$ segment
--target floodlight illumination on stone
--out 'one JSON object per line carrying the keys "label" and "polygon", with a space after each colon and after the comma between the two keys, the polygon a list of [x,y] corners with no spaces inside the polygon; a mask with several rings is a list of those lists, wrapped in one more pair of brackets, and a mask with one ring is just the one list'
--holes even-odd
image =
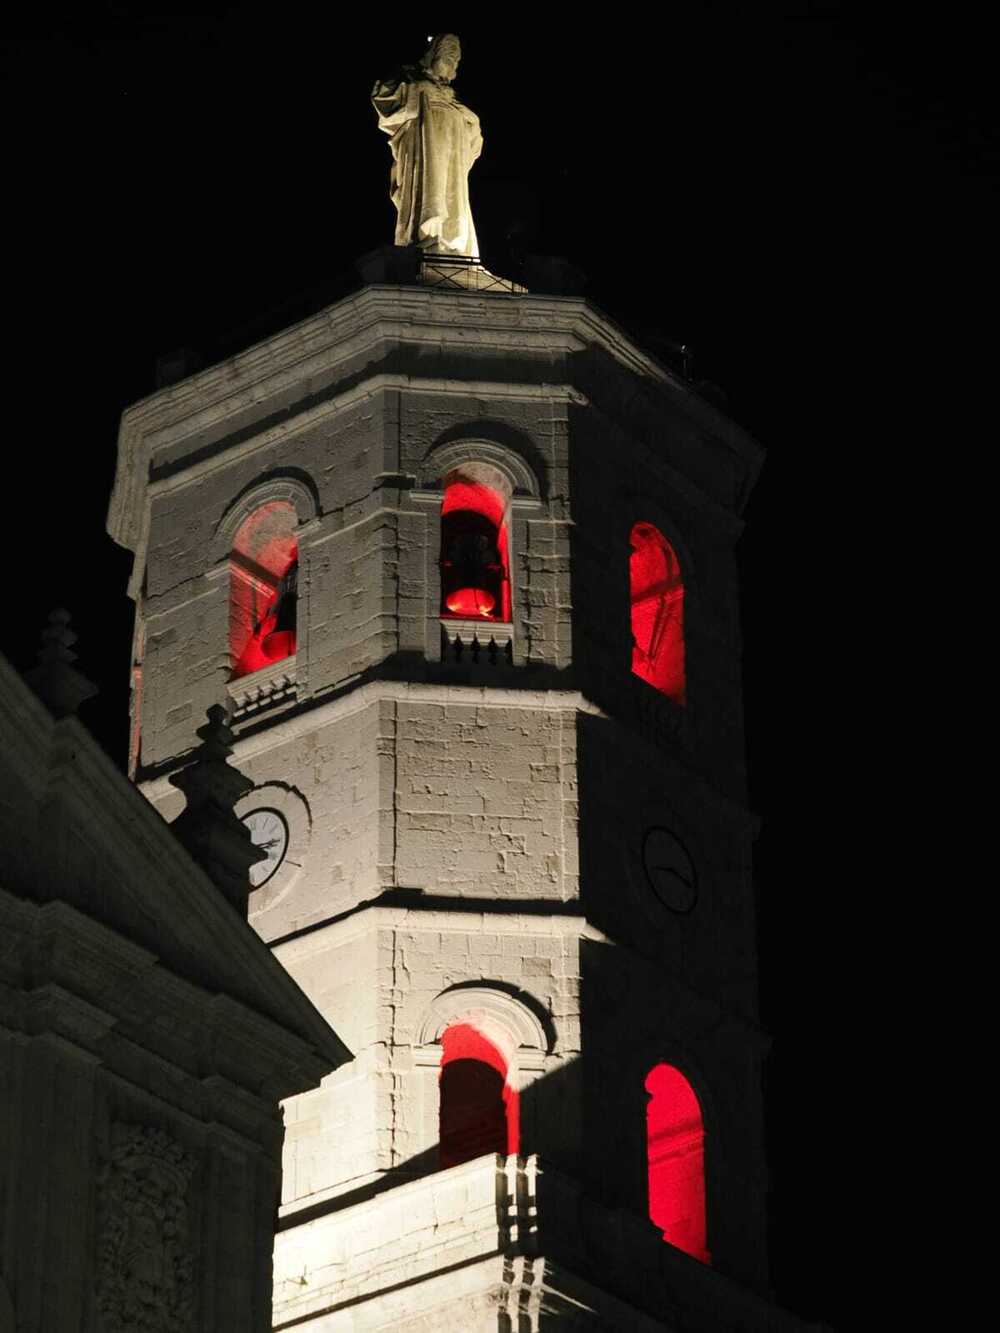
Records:
{"label": "floodlight illumination on stone", "polygon": [[[743,782],[735,539],[760,450],[582,298],[372,280],[360,293],[131,409],[124,420],[112,531],[136,553],[136,667],[143,679],[141,791],[171,821],[184,799],[169,775],[189,762],[197,720],[223,691],[232,702],[233,761],[253,784],[234,812],[285,854],[248,897],[249,925],[356,1055],[353,1063],[286,1103],[281,1221],[275,1243],[273,1328],[435,1328],[480,1333],[506,1326],[655,1329],[683,1314],[686,1329],[806,1333],[765,1308],[764,1166],[749,864],[753,825]],[[304,569],[296,657],[272,662],[267,653],[291,648],[287,574],[297,554]],[[698,645],[685,713],[685,628]],[[243,1113],[225,1085],[213,1105]]]}

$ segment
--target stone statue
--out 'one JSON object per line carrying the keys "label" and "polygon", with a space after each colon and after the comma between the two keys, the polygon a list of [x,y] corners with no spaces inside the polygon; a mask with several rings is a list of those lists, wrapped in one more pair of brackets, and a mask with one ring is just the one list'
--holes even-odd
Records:
{"label": "stone statue", "polygon": [[462,54],[458,38],[450,33],[436,36],[418,66],[405,66],[399,78],[376,83],[372,96],[381,129],[389,135],[393,161],[390,178],[390,194],[397,211],[396,246],[419,246],[428,253],[478,258],[478,245],[469,201],[468,172],[482,150],[482,140],[478,117],[458,101],[451,86]]}

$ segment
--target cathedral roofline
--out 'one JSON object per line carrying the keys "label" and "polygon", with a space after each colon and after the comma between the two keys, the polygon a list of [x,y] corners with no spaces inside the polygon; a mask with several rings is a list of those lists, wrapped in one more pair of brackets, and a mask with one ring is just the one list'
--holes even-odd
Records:
{"label": "cathedral roofline", "polygon": [[[110,760],[77,719],[70,717],[55,721],[6,660],[0,657],[0,723],[5,739],[3,758],[9,788],[37,793],[43,822],[35,842],[46,850],[46,873],[19,872],[14,855],[5,886],[45,904],[61,901],[112,930],[118,930],[155,961],[187,981],[226,995],[300,1039],[317,1056],[336,1067],[353,1058],[344,1043],[285,971],[275,965],[269,950],[180,844],[170,827]],[[31,842],[32,830],[21,827],[21,836]],[[53,826],[64,832],[53,837]]]}

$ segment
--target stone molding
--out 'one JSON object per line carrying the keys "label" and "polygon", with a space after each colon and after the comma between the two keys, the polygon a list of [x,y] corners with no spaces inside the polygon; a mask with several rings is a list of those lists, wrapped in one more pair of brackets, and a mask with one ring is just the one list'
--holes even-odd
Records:
{"label": "stone molding", "polygon": [[[256,735],[237,737],[232,753],[238,765],[250,758],[320,729],[333,721],[350,716],[382,701],[419,704],[436,703],[451,705],[511,708],[530,710],[580,712],[603,718],[610,716],[603,709],[578,690],[552,690],[512,689],[491,685],[439,684],[386,679],[371,681],[355,687],[327,702],[319,703],[308,712],[285,718]],[[161,775],[139,783],[140,789],[149,801],[154,803],[173,792],[167,776]]]}
{"label": "stone molding", "polygon": [[291,504],[296,513],[298,529],[320,516],[315,489],[296,477],[277,474],[253,484],[231,503],[217,524],[213,541],[212,559],[219,562],[228,556],[240,526],[257,510],[268,503],[283,502]]}
{"label": "stone molding", "polygon": [[452,662],[484,668],[511,666],[513,661],[514,625],[510,623],[448,618],[441,617],[440,622],[442,641],[442,662]]}
{"label": "stone molding", "polygon": [[[253,439],[252,448],[286,437],[329,409],[329,400],[287,418],[287,399],[301,384],[329,385],[340,406],[386,387],[420,391],[422,387],[496,399],[515,395],[587,401],[587,395],[563,381],[572,356],[590,347],[616,361],[625,371],[666,393],[683,412],[709,433],[711,446],[723,448],[739,460],[741,506],[763,459],[761,449],[747,433],[639,347],[611,320],[581,298],[524,295],[502,302],[439,290],[373,286],[209,369],[162,390],[130,408],[122,417],[115,484],[108,513],[108,530],[118,543],[136,552],[139,570],[144,568],[151,458],[158,450],[195,445],[208,433],[216,437],[219,454],[229,453],[223,432],[269,413],[269,403],[281,403],[284,420]],[[360,361],[370,364],[374,346],[393,339],[400,344],[459,346],[465,351],[486,347],[502,360],[509,352],[541,356],[558,368],[555,385],[418,380],[407,374],[374,375],[337,396],[336,387]],[[218,456],[179,466],[170,478],[153,483],[165,489],[186,485],[196,476],[220,466]],[[482,304],[490,301],[489,318],[484,320]]]}
{"label": "stone molding", "polygon": [[232,702],[231,726],[257,717],[262,711],[269,711],[276,707],[294,703],[297,697],[297,665],[296,656],[292,655],[227,683],[227,692]]}
{"label": "stone molding", "polygon": [[[405,374],[377,374],[276,425],[265,426],[250,439],[240,443],[244,458],[282,443],[353,406],[386,392],[448,394],[492,400],[543,400],[589,406],[587,395],[568,384],[499,383],[491,381],[458,381],[429,377],[418,381]],[[108,518],[108,531],[119,544],[134,552],[136,569],[145,569],[150,503],[155,497],[187,487],[228,466],[232,459],[226,441],[221,441],[210,457],[199,459],[167,476],[149,480],[152,446],[144,433],[139,439],[126,441],[136,427],[127,425],[125,415],[119,440],[119,465],[121,485],[116,481]],[[128,594],[136,600],[141,594],[141,577],[133,572]],[[205,424],[208,430],[214,421]]]}
{"label": "stone molding", "polygon": [[541,1070],[545,1056],[551,1051],[549,1039],[539,1018],[523,1003],[505,991],[488,985],[468,986],[461,985],[442,992],[432,1001],[419,1031],[418,1045],[413,1054],[416,1065],[439,1065],[441,1057],[441,1039],[446,1029],[456,1023],[466,1023],[480,1031],[503,1055],[508,1065],[507,1082],[518,1087],[520,1073]]}
{"label": "stone molding", "polygon": [[[273,1132],[273,1100],[317,1084],[331,1065],[289,1030],[225,994],[209,991],[171,972],[157,956],[62,901],[42,905],[10,895],[0,887],[0,936],[11,941],[11,956],[18,964],[0,968],[0,977],[18,998],[0,1028],[57,1044],[65,1057],[102,1066],[116,1079],[122,1073],[134,1081],[142,1069],[154,1080],[166,1065],[172,1066],[174,1092],[191,1110],[202,1106],[209,1083],[225,1092],[216,1113],[220,1128],[235,1134],[241,1145]],[[198,1078],[177,1066],[177,1045],[194,1048],[201,1041],[219,1057],[205,1062]],[[143,1030],[146,1055],[136,1056],[135,1027]],[[155,1020],[164,1013],[172,1014],[172,1026],[166,1031]],[[242,1052],[237,1070],[228,1063],[228,1053]]]}
{"label": "stone molding", "polygon": [[[272,952],[288,966],[330,948],[338,948],[375,930],[469,931],[472,921],[479,925],[485,918],[480,909],[462,908],[462,898],[456,895],[454,908],[432,908],[362,905],[345,916],[320,924],[305,933],[272,943]],[[486,917],[498,933],[530,934],[572,937],[608,944],[613,941],[581,915],[555,912],[550,915],[519,912],[517,899],[505,900],[504,911]],[[563,900],[552,899],[553,907],[557,907]]]}
{"label": "stone molding", "polygon": [[[211,881],[186,852],[171,829],[117,769],[77,719],[69,717],[56,722],[5,660],[0,659],[0,720],[7,742],[4,752],[4,780],[22,793],[31,793],[36,822],[44,811],[49,822],[56,811],[67,836],[54,840],[39,821],[19,830],[20,836],[38,845],[44,883],[65,900],[30,905],[46,923],[74,917],[131,949],[143,946],[160,960],[156,971],[178,982],[212,976],[215,988],[241,1002],[248,1020],[280,1035],[273,1052],[293,1077],[283,1096],[351,1057],[341,1041],[285,970],[273,967],[267,946],[236,915]],[[80,865],[70,833],[83,849],[101,849],[101,925],[87,916],[91,899],[86,876],[99,873]]]}
{"label": "stone molding", "polygon": [[485,1015],[507,1028],[516,1048],[527,1048],[548,1052],[549,1042],[541,1022],[528,1007],[506,992],[487,985],[452,987],[440,994],[432,1001],[420,1030],[420,1045],[438,1042],[445,1029],[456,1021],[474,1016]]}
{"label": "stone molding", "polygon": [[460,469],[463,464],[485,463],[499,471],[507,482],[510,498],[541,499],[540,481],[534,470],[523,457],[513,449],[488,440],[471,436],[433,446],[425,457],[418,479],[419,489],[425,491],[441,486],[445,477],[451,472]]}

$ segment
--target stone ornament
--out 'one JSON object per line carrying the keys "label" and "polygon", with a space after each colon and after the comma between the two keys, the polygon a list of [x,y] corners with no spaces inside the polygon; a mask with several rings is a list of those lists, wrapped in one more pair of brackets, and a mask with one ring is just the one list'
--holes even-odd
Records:
{"label": "stone ornament", "polygon": [[224,706],[217,704],[209,707],[206,722],[195,732],[202,742],[193,753],[192,762],[169,777],[169,782],[183,792],[188,804],[171,826],[181,843],[242,915],[246,915],[250,886],[249,869],[266,855],[253,844],[249,830],[234,812],[235,803],[253,787],[252,781],[229,764],[234,738]]}
{"label": "stone ornament", "polygon": [[468,192],[468,172],[483,149],[478,117],[457,99],[451,86],[461,57],[460,40],[451,33],[436,36],[418,65],[404,67],[399,77],[375,83],[372,96],[380,128],[388,135],[393,159],[390,177],[390,195],[398,213],[394,244],[400,247],[418,246],[426,253],[478,258],[479,252]]}
{"label": "stone ornament", "polygon": [[196,1167],[195,1158],[162,1129],[116,1124],[112,1126],[112,1149],[99,1177],[96,1300],[102,1333],[188,1333],[195,1328],[194,1250],[188,1224],[188,1190]]}
{"label": "stone ornament", "polygon": [[37,655],[37,665],[27,672],[25,678],[57,719],[75,714],[81,704],[98,693],[97,689],[73,664],[78,657],[72,646],[77,640],[77,636],[70,627],[70,615],[65,609],[57,608],[50,613],[46,627],[42,634],[42,646]]}

